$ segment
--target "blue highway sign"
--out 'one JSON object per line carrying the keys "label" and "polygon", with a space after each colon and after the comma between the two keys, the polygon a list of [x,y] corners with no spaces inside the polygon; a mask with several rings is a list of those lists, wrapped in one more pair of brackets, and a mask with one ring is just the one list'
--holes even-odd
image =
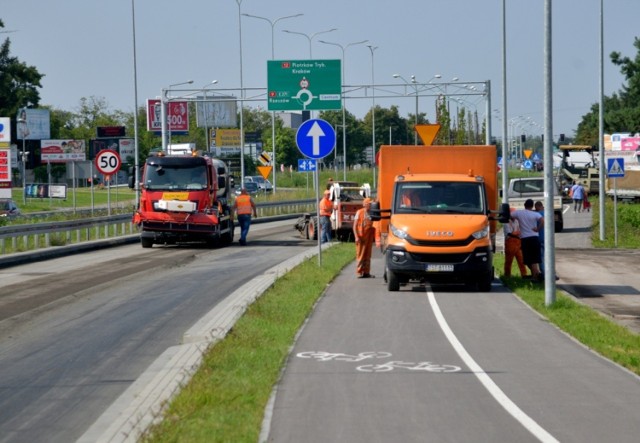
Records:
{"label": "blue highway sign", "polygon": [[296,141],[299,151],[308,158],[319,159],[323,158],[331,153],[335,147],[336,137],[335,131],[329,123],[321,119],[311,119],[304,122],[298,129],[296,135]]}
{"label": "blue highway sign", "polygon": [[316,160],[312,159],[298,159],[298,171],[301,172],[312,172],[316,170],[317,165]]}

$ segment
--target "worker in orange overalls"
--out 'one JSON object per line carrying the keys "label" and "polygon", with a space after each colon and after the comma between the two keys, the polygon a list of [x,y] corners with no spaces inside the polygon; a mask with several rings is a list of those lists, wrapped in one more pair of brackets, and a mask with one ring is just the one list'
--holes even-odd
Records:
{"label": "worker in orange overalls", "polygon": [[401,207],[417,207],[421,205],[420,196],[417,191],[412,189],[409,189],[404,191],[401,197]]}
{"label": "worker in orange overalls", "polygon": [[325,190],[322,198],[319,203],[319,208],[320,222],[319,222],[321,237],[321,243],[331,242],[331,230],[332,230],[330,218],[333,212],[333,203],[330,199],[330,190]]}
{"label": "worker in orange overalls", "polygon": [[241,233],[239,243],[242,246],[246,245],[246,238],[248,234],[251,222],[251,213],[255,217],[257,217],[256,207],[254,202],[244,186],[241,190],[241,194],[237,196],[232,207],[233,213],[237,215],[237,219],[240,226]]}
{"label": "worker in orange overalls", "polygon": [[356,212],[353,223],[353,229],[356,247],[356,255],[357,265],[356,272],[358,278],[375,278],[370,272],[372,249],[373,244],[376,238],[376,231],[373,220],[371,219],[370,210],[372,200],[366,197],[363,202],[363,207]]}
{"label": "worker in orange overalls", "polygon": [[504,265],[504,277],[511,277],[511,272],[513,260],[515,259],[522,277],[527,277],[527,269],[523,260],[523,255],[521,247],[520,228],[517,220],[511,219],[503,225],[505,258]]}

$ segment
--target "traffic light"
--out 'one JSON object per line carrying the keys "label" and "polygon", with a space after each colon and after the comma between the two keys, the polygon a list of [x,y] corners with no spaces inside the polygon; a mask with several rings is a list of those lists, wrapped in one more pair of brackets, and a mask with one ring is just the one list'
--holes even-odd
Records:
{"label": "traffic light", "polygon": [[560,142],[564,142],[565,140],[565,134],[560,134]]}
{"label": "traffic light", "polygon": [[526,136],[527,135],[523,134],[521,136],[521,141],[522,143],[526,142]]}

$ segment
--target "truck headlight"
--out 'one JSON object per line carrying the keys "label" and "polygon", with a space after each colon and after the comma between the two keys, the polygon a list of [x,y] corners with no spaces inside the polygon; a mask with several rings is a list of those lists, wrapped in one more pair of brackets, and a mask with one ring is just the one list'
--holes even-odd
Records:
{"label": "truck headlight", "polygon": [[472,234],[475,239],[480,239],[488,237],[490,233],[490,229],[488,225],[482,229],[478,231],[477,231]]}
{"label": "truck headlight", "polygon": [[409,237],[408,233],[402,230],[397,228],[390,224],[390,229],[393,235],[397,237],[398,238],[405,240],[405,239],[409,238]]}

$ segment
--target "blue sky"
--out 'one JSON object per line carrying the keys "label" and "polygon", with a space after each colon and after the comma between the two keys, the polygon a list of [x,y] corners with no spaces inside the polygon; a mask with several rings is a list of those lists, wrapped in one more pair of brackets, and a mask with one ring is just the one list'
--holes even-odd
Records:
{"label": "blue sky", "polygon": [[[302,13],[302,17],[280,20],[274,27],[275,59],[306,59],[309,55],[309,41],[305,36],[285,33],[284,29],[309,35],[334,28],[338,30],[316,36],[312,41],[313,59],[341,59],[340,47],[319,43],[320,39],[344,45],[364,40],[377,48],[372,59],[376,85],[402,83],[393,73],[425,83],[438,73],[444,83],[458,77],[457,83],[491,81],[493,116],[493,135],[501,137],[502,123],[495,116],[502,115],[502,0],[370,0],[366,1],[242,0],[240,12],[272,19]],[[39,0],[0,0],[0,16],[11,33],[0,35],[11,39],[11,54],[45,74],[41,91],[42,103],[66,110],[77,110],[81,97],[104,97],[111,109],[134,110],[134,86],[131,0],[61,0],[54,2]],[[232,89],[240,86],[238,7],[236,0],[135,0],[138,97],[139,106],[161,94],[162,87],[193,79],[193,88],[199,88],[216,79],[216,88]],[[600,0],[554,0],[553,5],[553,134],[573,134],[582,116],[598,101]],[[507,0],[507,118],[522,116],[543,124],[543,16],[544,0]],[[606,0],[604,17],[605,95],[620,89],[624,79],[609,60],[609,53],[615,50],[634,59],[633,39],[639,35],[640,0]],[[243,85],[247,88],[266,88],[266,61],[271,58],[271,26],[268,21],[242,16]],[[345,52],[345,84],[357,85],[371,84],[372,56],[365,44],[348,47]],[[415,99],[402,97],[376,100],[379,106],[398,105],[403,116],[415,111]],[[370,109],[371,100],[349,100],[346,108],[360,118]],[[433,121],[435,107],[432,98],[420,98],[420,111]],[[544,130],[528,124],[523,131],[538,135]],[[484,116],[484,101],[473,100]],[[266,102],[248,103],[266,108]]]}

